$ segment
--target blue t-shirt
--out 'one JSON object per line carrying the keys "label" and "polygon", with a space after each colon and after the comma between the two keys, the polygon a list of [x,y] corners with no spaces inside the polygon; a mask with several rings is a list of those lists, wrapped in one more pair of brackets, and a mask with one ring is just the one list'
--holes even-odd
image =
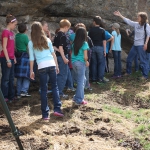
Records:
{"label": "blue t-shirt", "polygon": [[114,42],[112,48],[112,50],[117,51],[121,51],[121,34],[118,35],[116,31],[113,31],[112,34],[114,37]]}
{"label": "blue t-shirt", "polygon": [[[105,30],[105,37],[106,41],[110,39],[112,36],[109,32]],[[106,53],[110,52],[109,51],[110,46],[110,42],[107,42],[106,47]]]}
{"label": "blue t-shirt", "polygon": [[89,49],[88,43],[86,42],[84,42],[82,46],[79,50],[78,55],[74,55],[74,47],[73,49],[74,45],[72,45],[72,58],[71,56],[72,63],[76,62],[77,61],[85,62],[84,57],[84,51]]}
{"label": "blue t-shirt", "polygon": [[72,34],[71,34],[69,38],[71,42],[73,42],[75,38],[75,33],[74,33]]}

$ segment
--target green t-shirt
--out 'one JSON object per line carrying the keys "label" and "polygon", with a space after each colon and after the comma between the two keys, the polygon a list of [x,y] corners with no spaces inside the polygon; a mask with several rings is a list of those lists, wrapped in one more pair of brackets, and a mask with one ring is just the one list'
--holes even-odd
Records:
{"label": "green t-shirt", "polygon": [[74,49],[72,44],[72,57],[71,60],[72,58],[72,63],[76,62],[77,61],[85,62],[84,59],[84,51],[89,49],[88,43],[86,42],[84,42],[82,46],[79,50],[79,51],[78,55],[74,55]]}
{"label": "green t-shirt", "polygon": [[15,37],[15,42],[16,50],[19,52],[27,52],[27,47],[29,40],[27,35],[23,33],[17,33]]}

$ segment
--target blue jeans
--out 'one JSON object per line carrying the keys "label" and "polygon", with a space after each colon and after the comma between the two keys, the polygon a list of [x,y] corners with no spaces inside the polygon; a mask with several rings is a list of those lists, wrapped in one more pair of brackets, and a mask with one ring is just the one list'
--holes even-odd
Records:
{"label": "blue jeans", "polygon": [[139,46],[135,46],[133,45],[128,55],[127,60],[126,69],[127,67],[126,72],[129,74],[131,74],[132,70],[132,62],[136,55],[138,55],[140,62],[140,66],[142,70],[142,73],[145,78],[148,78],[149,68],[149,54],[145,51],[143,49],[143,45]]}
{"label": "blue jeans", "polygon": [[68,64],[65,64],[61,56],[58,56],[57,59],[59,67],[59,74],[57,76],[57,82],[59,91],[59,95],[63,95],[64,94],[63,91],[66,84],[69,71],[69,67]]}
{"label": "blue jeans", "polygon": [[114,63],[114,76],[121,76],[121,67],[122,69],[121,64],[121,51],[114,51],[113,49],[112,53],[113,51]]}
{"label": "blue jeans", "polygon": [[139,69],[139,65],[138,54],[137,54],[134,59],[135,72],[136,71],[140,70]]}
{"label": "blue jeans", "polygon": [[86,67],[85,74],[86,79],[85,88],[89,88],[90,87],[89,78],[89,67]]}
{"label": "blue jeans", "polygon": [[38,72],[39,70],[40,81],[41,95],[40,93],[41,97],[41,103],[42,117],[44,118],[48,117],[49,109],[47,97],[47,91],[48,87],[47,82],[47,77],[49,76],[52,89],[52,93],[54,106],[54,112],[61,112],[61,102],[59,97],[59,93],[57,83],[57,78],[56,71],[55,67],[46,67],[48,68],[39,69]]}
{"label": "blue jeans", "polygon": [[73,89],[73,80],[72,75],[70,70],[69,68],[68,73],[66,84],[66,88],[67,87],[71,89]]}
{"label": "blue jeans", "polygon": [[22,92],[23,92],[27,93],[29,88],[30,82],[30,80],[28,78],[20,77],[18,78],[17,79],[17,93],[18,97],[21,93]]}
{"label": "blue jeans", "polygon": [[11,60],[12,67],[11,68],[7,67],[6,58],[0,58],[1,60],[1,69],[2,73],[1,84],[1,89],[4,96],[4,98],[11,100],[13,100],[14,96],[15,96],[14,87],[14,60]]}
{"label": "blue jeans", "polygon": [[105,60],[104,51],[103,47],[99,46],[94,46],[92,49],[92,54],[91,58],[92,64],[92,80],[94,81],[98,79],[103,80],[105,69]]}
{"label": "blue jeans", "polygon": [[85,78],[85,67],[86,69],[85,63],[80,61],[77,61],[72,64],[73,65],[73,69],[77,80],[77,87],[76,92],[73,98],[76,103],[80,104],[84,99],[84,92]]}

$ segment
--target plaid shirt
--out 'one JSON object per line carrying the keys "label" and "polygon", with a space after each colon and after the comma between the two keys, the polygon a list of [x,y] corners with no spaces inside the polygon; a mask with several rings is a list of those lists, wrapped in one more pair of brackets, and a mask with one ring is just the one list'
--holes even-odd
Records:
{"label": "plaid shirt", "polygon": [[15,77],[18,78],[16,77],[21,77],[30,78],[30,70],[29,61],[29,57],[28,53],[24,52],[23,52],[21,56],[21,57],[16,58],[17,62],[17,64],[15,64]]}

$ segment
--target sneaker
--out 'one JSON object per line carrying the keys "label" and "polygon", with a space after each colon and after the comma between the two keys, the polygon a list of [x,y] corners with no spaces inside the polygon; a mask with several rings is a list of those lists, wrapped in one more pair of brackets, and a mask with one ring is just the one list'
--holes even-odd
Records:
{"label": "sneaker", "polygon": [[117,77],[117,78],[121,78],[123,76],[120,75],[118,76]]}
{"label": "sneaker", "polygon": [[30,97],[32,95],[29,95],[29,94],[25,92],[21,92],[20,96],[21,95],[23,97]]}
{"label": "sneaker", "polygon": [[21,97],[21,95],[19,95],[18,94],[17,99],[20,99]]}
{"label": "sneaker", "polygon": [[52,90],[48,90],[47,93],[47,94],[52,93]]}
{"label": "sneaker", "polygon": [[54,112],[54,116],[60,117],[64,117],[63,113],[59,112]]}
{"label": "sneaker", "polygon": [[[47,90],[47,94],[52,93],[52,90]],[[39,93],[41,93],[41,89],[39,89]]]}
{"label": "sneaker", "polygon": [[63,100],[68,100],[69,98],[69,96],[64,94],[62,95],[60,95],[60,99]]}
{"label": "sneaker", "polygon": [[48,117],[46,117],[41,119],[45,120],[50,120],[50,118]]}
{"label": "sneaker", "polygon": [[105,82],[109,82],[109,78],[108,80],[105,76],[103,79]]}
{"label": "sneaker", "polygon": [[106,81],[99,79],[101,80],[97,81],[97,84],[102,84],[106,83]]}
{"label": "sneaker", "polygon": [[79,105],[78,106],[82,105],[86,105],[88,102],[84,100],[80,103],[77,103],[73,100],[75,103],[75,105]]}
{"label": "sneaker", "polygon": [[76,90],[74,87],[72,88],[68,88],[67,91],[70,92],[75,92]]}
{"label": "sneaker", "polygon": [[85,90],[92,91],[92,88],[90,87],[86,88],[85,89]]}

